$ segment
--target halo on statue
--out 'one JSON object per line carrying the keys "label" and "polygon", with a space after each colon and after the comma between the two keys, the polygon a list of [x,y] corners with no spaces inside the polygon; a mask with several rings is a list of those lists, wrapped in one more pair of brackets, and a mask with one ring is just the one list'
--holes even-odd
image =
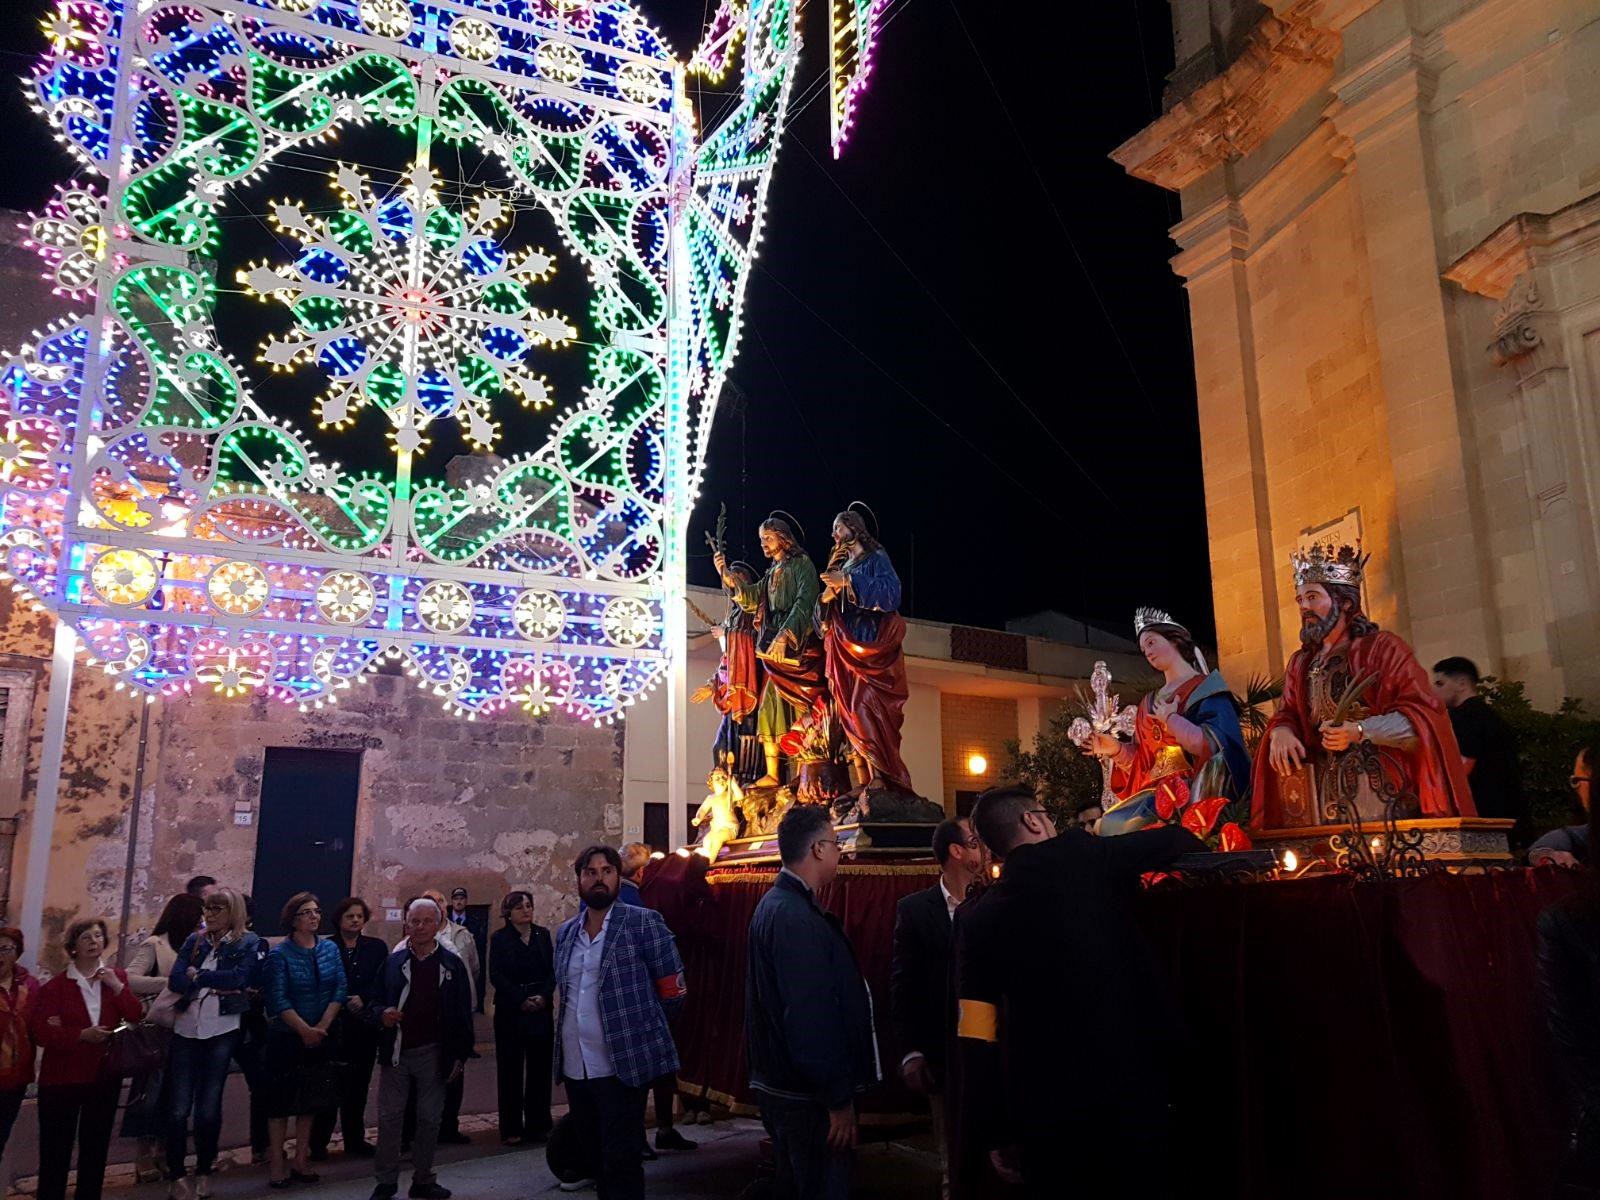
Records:
{"label": "halo on statue", "polygon": [[728,570],[733,573],[741,574],[746,582],[753,582],[760,578],[760,573],[750,564],[742,560],[738,560],[728,563]]}
{"label": "halo on statue", "polygon": [[788,528],[796,544],[803,546],[806,540],[806,536],[804,528],[798,520],[790,513],[784,510],[773,510],[766,520],[782,523]]}
{"label": "halo on statue", "polygon": [[846,511],[855,513],[861,517],[873,539],[881,541],[880,525],[875,513],[871,507],[863,501],[856,500],[847,505]]}

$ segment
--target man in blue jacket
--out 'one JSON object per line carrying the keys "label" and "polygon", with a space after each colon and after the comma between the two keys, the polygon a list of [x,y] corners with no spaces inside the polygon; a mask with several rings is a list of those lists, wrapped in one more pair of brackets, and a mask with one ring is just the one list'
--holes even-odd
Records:
{"label": "man in blue jacket", "polygon": [[757,906],[749,930],[745,1020],[750,1080],[773,1145],[777,1174],[775,1196],[780,1200],[832,1200],[848,1196],[856,1132],[855,1095],[881,1078],[870,995],[840,921],[817,904],[816,892],[836,876],[840,847],[825,806],[799,805],[786,812],[778,827],[781,874]]}
{"label": "man in blue jacket", "polygon": [[583,910],[560,926],[557,936],[555,973],[560,1000],[554,1074],[565,1083],[571,1118],[585,1146],[598,1146],[600,1200],[635,1200],[644,1196],[644,1176],[640,1150],[644,1142],[644,1104],[650,1081],[677,1070],[679,1061],[666,1017],[680,1007],[686,994],[682,964],[671,933],[660,914],[650,909],[617,903],[621,881],[621,860],[614,847],[595,845],[582,850],[574,864]]}
{"label": "man in blue jacket", "polygon": [[408,1096],[414,1086],[417,1098],[417,1125],[413,1144],[412,1183],[408,1193],[412,1200],[449,1200],[451,1192],[437,1183],[433,1162],[447,1085],[459,1076],[473,1050],[472,996],[464,963],[437,938],[445,917],[442,906],[426,896],[413,899],[406,908],[406,941],[388,957],[374,1003],[363,1011],[382,1029],[379,1051],[378,1139],[372,1200],[387,1200],[397,1194],[402,1126]]}

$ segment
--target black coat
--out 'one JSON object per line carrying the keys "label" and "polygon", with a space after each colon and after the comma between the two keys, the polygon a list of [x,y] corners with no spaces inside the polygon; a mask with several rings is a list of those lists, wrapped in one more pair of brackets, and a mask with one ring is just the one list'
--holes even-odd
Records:
{"label": "black coat", "polygon": [[[552,1001],[555,985],[553,945],[550,932],[542,926],[534,924],[527,944],[509,924],[492,934],[489,940],[489,979],[494,991],[496,1028],[517,1025],[530,1033],[552,1028]],[[545,1007],[540,1013],[528,1013],[521,1010],[522,1002],[534,996],[544,997]]]}
{"label": "black coat", "polygon": [[342,939],[336,935],[333,939],[340,953],[346,976],[348,996],[359,996],[363,1005],[369,1007],[377,1001],[381,988],[384,965],[390,951],[382,940],[365,935],[359,936],[353,950],[346,947]]}
{"label": "black coat", "polygon": [[1547,1008],[1550,1033],[1566,1071],[1574,1096],[1574,1123],[1559,1178],[1570,1189],[1560,1195],[1590,1195],[1600,1187],[1600,899],[1587,889],[1557,902],[1541,913],[1538,921],[1540,982]]}
{"label": "black coat", "polygon": [[947,1055],[947,1043],[954,1031],[954,1007],[949,989],[951,938],[952,925],[941,884],[906,896],[897,903],[893,938],[890,1009],[894,1038],[893,1061],[897,1063],[913,1052],[921,1052],[936,1077],[942,1078]]}
{"label": "black coat", "polygon": [[[465,966],[460,959],[440,941],[432,954],[439,956],[441,974],[440,983],[442,1068],[447,1072],[455,1062],[465,1063],[474,1053],[473,1007]],[[404,942],[385,959],[375,1003],[364,1011],[369,1021],[380,1033],[379,1061],[387,1064],[397,1060],[397,1049],[404,1050],[404,1024],[387,1030],[381,1027],[381,1014],[389,1008],[404,1008],[409,994],[412,954],[408,942]]]}
{"label": "black coat", "polygon": [[878,1080],[877,1056],[869,993],[850,944],[836,916],[821,909],[804,885],[793,875],[783,872],[757,905],[749,928],[746,985],[745,1027],[751,1088],[778,1099],[819,1102],[832,1111],[847,1106],[854,1095]]}
{"label": "black coat", "polygon": [[1093,1125],[1095,1152],[1078,1163],[1083,1172],[1103,1163],[1113,1175],[1083,1194],[1152,1197],[1164,1194],[1159,1158],[1152,1149],[1166,1142],[1170,1079],[1183,1046],[1180,1018],[1169,987],[1135,923],[1134,904],[1142,874],[1165,867],[1176,857],[1205,847],[1183,828],[1173,826],[1100,839],[1076,828],[1049,841],[1018,847],[1008,857],[1001,880],[958,911],[955,932],[962,1074],[958,1104],[964,1142],[986,1149],[1022,1145],[1026,1172],[1030,1147],[1038,1160],[1057,1156],[1063,1131]]}

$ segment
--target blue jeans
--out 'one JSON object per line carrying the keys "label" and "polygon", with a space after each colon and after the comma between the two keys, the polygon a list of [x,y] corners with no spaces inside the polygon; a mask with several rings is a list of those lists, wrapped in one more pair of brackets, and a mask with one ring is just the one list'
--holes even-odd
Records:
{"label": "blue jeans", "polygon": [[210,1174],[217,1154],[222,1118],[222,1096],[229,1065],[240,1035],[237,1030],[204,1039],[194,1039],[175,1034],[171,1041],[167,1069],[170,1105],[167,1115],[167,1158],[169,1175],[175,1180],[184,1177],[189,1117],[192,1108],[197,1176]]}

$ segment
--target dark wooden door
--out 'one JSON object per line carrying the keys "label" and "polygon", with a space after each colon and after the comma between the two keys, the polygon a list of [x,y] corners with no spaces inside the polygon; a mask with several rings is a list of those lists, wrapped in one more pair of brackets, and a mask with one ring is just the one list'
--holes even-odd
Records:
{"label": "dark wooden door", "polygon": [[274,937],[283,931],[277,925],[282,907],[295,892],[310,891],[318,896],[324,917],[323,932],[330,932],[333,907],[350,892],[353,868],[354,838],[361,755],[359,751],[268,747],[263,772],[252,896],[257,934]]}

